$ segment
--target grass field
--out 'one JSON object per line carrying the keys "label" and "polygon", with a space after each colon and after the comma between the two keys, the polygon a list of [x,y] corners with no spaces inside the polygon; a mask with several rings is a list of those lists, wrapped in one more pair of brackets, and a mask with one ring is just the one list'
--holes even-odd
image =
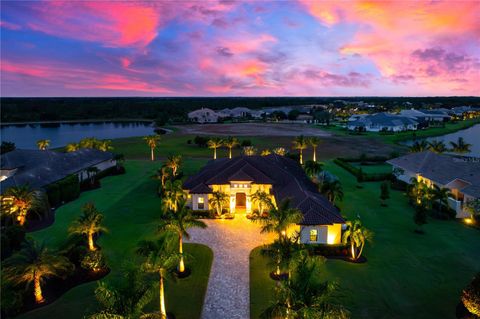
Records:
{"label": "grass field", "polygon": [[[387,202],[389,207],[381,207],[379,198],[380,190],[380,183],[374,182],[363,183],[364,189],[356,189],[356,180],[345,170],[329,162],[325,168],[339,177],[344,188],[345,196],[344,201],[340,205],[343,214],[350,218],[360,215],[364,225],[375,233],[373,244],[365,248],[365,255],[369,261],[365,264],[352,264],[337,260],[328,260],[319,276],[326,279],[338,282],[341,288],[342,302],[352,313],[352,318],[455,318],[455,310],[461,291],[480,268],[479,231],[465,226],[459,221],[443,221],[430,219],[425,227],[426,235],[418,235],[413,232],[415,225],[412,220],[413,210],[408,204],[406,196],[400,191],[391,191],[391,198]],[[267,262],[256,249],[251,253],[251,317],[256,319],[272,298],[274,282],[268,278]]]}
{"label": "grass field", "polygon": [[349,163],[356,167],[361,168],[363,172],[368,174],[387,173],[391,173],[392,170],[391,165],[385,163],[381,163],[372,165],[361,165],[360,162],[351,162]]}
{"label": "grass field", "polygon": [[[105,217],[105,226],[109,229],[109,233],[101,236],[98,242],[107,257],[108,263],[112,270],[105,280],[112,281],[119,280],[121,275],[120,269],[123,263],[134,259],[134,248],[139,240],[154,238],[160,211],[160,200],[156,194],[157,182],[149,178],[160,165],[160,162],[136,161],[126,161],[127,174],[123,175],[104,178],[100,189],[82,193],[80,198],[57,209],[55,222],[51,227],[29,234],[38,241],[44,240],[50,247],[57,247],[63,243],[68,235],[67,230],[71,222],[79,216],[81,206],[88,202],[93,202]],[[214,253],[208,247],[197,244],[185,244],[186,254],[193,257],[186,261],[192,268],[192,275],[175,283],[170,282],[166,283],[166,297],[167,311],[175,312],[176,318],[192,319],[200,317],[211,265]],[[84,314],[94,311],[97,304],[93,292],[97,284],[93,282],[78,286],[69,291],[52,304],[18,317],[23,319],[44,318],[64,318],[68,315],[70,319],[83,318]],[[186,161],[186,171],[197,170],[203,161]],[[159,305],[156,297],[147,310],[157,310]]]}

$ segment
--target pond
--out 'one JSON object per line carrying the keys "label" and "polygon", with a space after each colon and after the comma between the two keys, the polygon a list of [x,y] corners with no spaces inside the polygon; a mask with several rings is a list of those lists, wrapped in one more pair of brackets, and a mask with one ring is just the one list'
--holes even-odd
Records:
{"label": "pond", "polygon": [[[469,128],[445,135],[427,138],[426,140],[430,142],[435,140],[440,141],[440,140],[444,142],[449,149],[451,147],[450,142],[457,142],[459,137],[463,137],[466,143],[471,144],[471,152],[464,155],[480,157],[480,124],[477,124]],[[412,145],[414,141],[410,141],[404,144],[408,145]]]}
{"label": "pond", "polygon": [[80,139],[88,137],[94,137],[98,139],[109,139],[150,135],[154,133],[154,128],[151,122],[142,122],[99,122],[65,123],[29,124],[3,125],[0,129],[0,140],[5,141],[14,142],[17,148],[28,149],[37,149],[36,141],[43,139],[50,139],[50,148],[62,147],[69,143],[77,143]]}

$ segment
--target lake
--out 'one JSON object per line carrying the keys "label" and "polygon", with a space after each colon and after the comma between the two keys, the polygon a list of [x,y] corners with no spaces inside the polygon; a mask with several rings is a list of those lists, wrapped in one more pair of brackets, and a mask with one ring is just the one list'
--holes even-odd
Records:
{"label": "lake", "polygon": [[[480,124],[477,124],[472,127],[449,134],[441,136],[427,138],[426,141],[440,140],[444,142],[449,149],[452,146],[448,143],[452,141],[456,143],[459,137],[463,137],[466,143],[471,144],[471,152],[463,155],[480,157]],[[412,145],[414,141],[410,141],[405,144]]]}
{"label": "lake", "polygon": [[86,122],[84,123],[59,123],[3,125],[0,129],[0,140],[5,141],[14,142],[17,148],[28,149],[37,149],[36,141],[43,139],[50,139],[50,148],[62,147],[69,143],[77,143],[80,139],[88,137],[94,137],[100,139],[109,139],[151,135],[154,133],[154,128],[151,122]]}

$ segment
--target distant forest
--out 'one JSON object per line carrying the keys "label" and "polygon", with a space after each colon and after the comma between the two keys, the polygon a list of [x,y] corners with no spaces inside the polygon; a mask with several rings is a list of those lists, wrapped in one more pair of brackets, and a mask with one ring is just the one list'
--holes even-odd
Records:
{"label": "distant forest", "polygon": [[99,119],[115,119],[126,118],[159,120],[157,122],[179,122],[184,121],[189,111],[203,107],[217,109],[239,107],[257,108],[279,106],[305,105],[316,104],[333,104],[340,107],[343,103],[337,101],[361,101],[390,108],[405,107],[405,102],[410,102],[415,107],[443,106],[447,107],[467,105],[480,106],[480,97],[251,97],[217,97],[213,98],[205,97],[173,98],[148,98],[133,97],[129,98],[1,98],[1,122],[24,122],[74,120]]}

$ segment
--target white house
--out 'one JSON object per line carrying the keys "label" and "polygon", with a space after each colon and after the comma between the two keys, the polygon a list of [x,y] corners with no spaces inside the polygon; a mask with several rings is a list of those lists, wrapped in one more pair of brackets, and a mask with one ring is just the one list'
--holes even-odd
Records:
{"label": "white house", "polygon": [[375,114],[364,115],[362,116],[358,115],[350,119],[347,124],[347,128],[350,130],[356,130],[360,128],[370,132],[391,131],[396,132],[410,130],[416,130],[417,128],[418,122],[408,117],[387,113],[377,113]]}
{"label": "white house", "polygon": [[219,114],[211,109],[207,108],[202,108],[188,113],[188,117],[190,121],[198,123],[214,123],[218,122]]}

